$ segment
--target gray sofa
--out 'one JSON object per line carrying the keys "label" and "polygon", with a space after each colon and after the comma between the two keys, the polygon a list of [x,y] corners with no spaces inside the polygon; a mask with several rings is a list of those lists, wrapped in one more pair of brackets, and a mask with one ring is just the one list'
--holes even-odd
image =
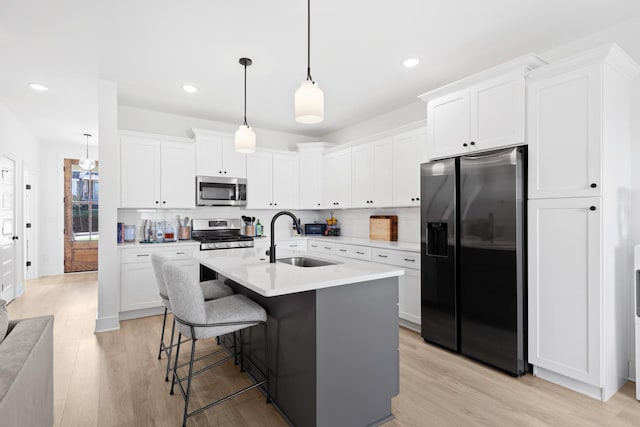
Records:
{"label": "gray sofa", "polygon": [[10,321],[7,335],[0,344],[0,425],[5,426],[36,427],[52,426],[54,418],[53,407],[53,315],[33,318]]}

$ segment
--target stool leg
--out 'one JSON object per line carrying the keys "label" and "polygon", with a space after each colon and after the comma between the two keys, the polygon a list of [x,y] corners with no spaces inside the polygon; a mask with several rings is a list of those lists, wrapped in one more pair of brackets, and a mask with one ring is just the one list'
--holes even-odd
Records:
{"label": "stool leg", "polygon": [[179,354],[181,342],[181,333],[179,332],[175,358],[173,368],[172,384],[170,392],[170,396],[174,394],[174,388],[177,376],[177,369]]}
{"label": "stool leg", "polygon": [[245,371],[244,364],[243,345],[243,330],[241,329],[239,330],[240,346],[239,344],[240,350],[240,372],[244,372]]}
{"label": "stool leg", "polygon": [[265,384],[267,397],[266,400],[267,403],[271,403],[269,381],[269,353],[268,348],[269,344],[268,337],[268,332],[267,321],[262,325],[264,325],[264,330],[265,350],[264,348],[265,354],[265,380],[266,380]]}
{"label": "stool leg", "polygon": [[237,342],[236,337],[237,333],[235,330],[233,333],[233,339],[234,357],[234,365],[239,365],[238,361]]}
{"label": "stool leg", "polygon": [[176,320],[174,318],[172,324],[171,336],[170,347],[169,345],[168,352],[167,365],[166,370],[165,381],[168,382],[168,375],[170,371],[170,367],[172,352],[174,337]]}
{"label": "stool leg", "polygon": [[160,342],[158,357],[158,360],[162,359],[161,358],[161,354],[163,350],[164,342],[164,337],[165,329],[167,314],[167,307],[165,307],[164,312],[163,320],[161,337]]}
{"label": "stool leg", "polygon": [[190,361],[189,368],[189,372],[187,382],[187,387],[185,399],[185,403],[183,419],[183,427],[186,427],[186,422],[190,397],[190,390],[192,378],[194,360],[196,341],[193,325],[191,328],[192,341]]}

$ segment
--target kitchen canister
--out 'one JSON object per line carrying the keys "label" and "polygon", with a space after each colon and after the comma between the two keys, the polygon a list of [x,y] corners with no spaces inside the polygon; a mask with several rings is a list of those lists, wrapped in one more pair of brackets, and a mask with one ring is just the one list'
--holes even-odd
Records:
{"label": "kitchen canister", "polygon": [[189,226],[180,226],[178,230],[178,239],[181,240],[188,240],[192,237],[190,235],[191,233],[191,227]]}
{"label": "kitchen canister", "polygon": [[135,241],[136,235],[136,226],[134,225],[125,225],[124,230],[124,241],[127,242],[131,242]]}

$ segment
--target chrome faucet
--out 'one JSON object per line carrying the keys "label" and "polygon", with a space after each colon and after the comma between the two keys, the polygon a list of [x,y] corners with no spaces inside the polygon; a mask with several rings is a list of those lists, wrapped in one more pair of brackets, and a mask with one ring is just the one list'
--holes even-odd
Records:
{"label": "chrome faucet", "polygon": [[302,235],[303,233],[297,218],[293,213],[286,211],[280,211],[274,215],[271,222],[270,233],[270,247],[266,254],[270,256],[270,263],[276,263],[276,247],[275,242],[274,227],[276,219],[282,215],[286,215],[290,216],[293,220],[293,224],[296,228],[298,233]]}

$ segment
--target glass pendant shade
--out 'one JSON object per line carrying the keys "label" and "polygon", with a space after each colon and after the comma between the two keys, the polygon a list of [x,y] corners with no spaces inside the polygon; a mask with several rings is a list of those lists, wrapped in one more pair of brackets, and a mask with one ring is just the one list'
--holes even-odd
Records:
{"label": "glass pendant shade", "polygon": [[91,159],[87,158],[79,160],[79,165],[82,170],[84,170],[89,171],[94,169],[96,165],[95,161]]}
{"label": "glass pendant shade", "polygon": [[254,153],[256,149],[256,136],[253,130],[250,126],[244,125],[240,125],[238,129],[235,133],[235,151],[242,153]]}
{"label": "glass pendant shade", "polygon": [[324,95],[322,91],[318,86],[317,83],[306,79],[295,92],[295,118],[297,122],[308,124],[319,123],[323,121],[324,117]]}

